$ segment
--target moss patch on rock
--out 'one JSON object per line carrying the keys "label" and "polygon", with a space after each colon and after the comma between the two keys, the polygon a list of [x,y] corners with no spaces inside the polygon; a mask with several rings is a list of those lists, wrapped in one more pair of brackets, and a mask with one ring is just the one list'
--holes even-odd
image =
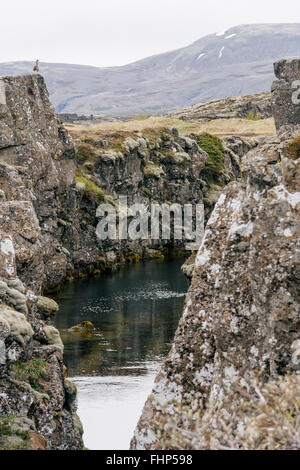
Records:
{"label": "moss patch on rock", "polygon": [[223,160],[224,151],[224,147],[222,141],[216,136],[207,133],[203,133],[197,137],[197,142],[200,148],[205,151],[208,155],[203,172],[205,174],[209,177],[213,178],[223,173],[224,169]]}
{"label": "moss patch on rock", "polygon": [[99,204],[105,200],[105,191],[98,186],[92,181],[81,173],[77,171],[76,178],[76,183],[80,183],[84,184],[84,193],[87,198],[91,200],[97,204]]}
{"label": "moss patch on rock", "polygon": [[2,324],[2,328],[8,332],[7,335],[16,340],[19,344],[24,345],[30,341],[34,333],[32,328],[30,324],[27,320],[24,314],[17,311],[1,303],[0,308],[0,324]]}
{"label": "moss patch on rock", "polygon": [[47,297],[39,296],[38,297],[37,306],[40,311],[45,315],[47,316],[50,315],[54,315],[59,309],[58,304],[53,300]]}
{"label": "moss patch on rock", "polygon": [[53,326],[49,325],[45,325],[43,328],[46,336],[47,338],[48,344],[56,346],[59,351],[63,352],[64,348],[63,343],[60,336],[59,331]]}

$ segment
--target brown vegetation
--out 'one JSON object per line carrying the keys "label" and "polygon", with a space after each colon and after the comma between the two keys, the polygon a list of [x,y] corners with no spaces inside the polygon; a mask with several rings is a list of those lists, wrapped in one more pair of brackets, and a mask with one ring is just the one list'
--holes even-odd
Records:
{"label": "brown vegetation", "polygon": [[276,132],[273,118],[256,120],[243,119],[237,118],[222,120],[220,119],[207,122],[183,121],[182,120],[164,117],[150,117],[146,119],[124,122],[106,122],[88,126],[73,124],[65,124],[73,138],[87,139],[92,138],[99,139],[111,136],[117,133],[120,135],[124,133],[124,137],[134,132],[145,132],[166,127],[176,127],[180,134],[187,134],[192,133],[199,134],[205,132],[221,136],[230,135],[235,135],[248,137],[266,135],[272,135]]}

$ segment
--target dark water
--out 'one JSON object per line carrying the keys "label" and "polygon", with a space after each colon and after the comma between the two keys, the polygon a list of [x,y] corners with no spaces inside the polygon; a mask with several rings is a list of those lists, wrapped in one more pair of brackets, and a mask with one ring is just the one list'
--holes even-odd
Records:
{"label": "dark water", "polygon": [[[61,307],[56,319],[56,325],[60,330],[65,346],[65,362],[68,368],[68,373],[75,381],[78,387],[78,396],[79,414],[83,422],[85,431],[85,444],[92,449],[127,449],[143,405],[152,387],[154,378],[162,361],[168,353],[181,313],[188,284],[181,271],[182,259],[176,259],[128,266],[110,276],[75,282],[67,286],[56,298]],[[94,324],[96,330],[88,334],[67,331],[70,327],[87,319]]]}

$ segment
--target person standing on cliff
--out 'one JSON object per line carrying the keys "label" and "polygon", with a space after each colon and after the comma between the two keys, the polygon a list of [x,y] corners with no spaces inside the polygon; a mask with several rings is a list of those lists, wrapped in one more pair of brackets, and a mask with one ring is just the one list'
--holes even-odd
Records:
{"label": "person standing on cliff", "polygon": [[37,72],[38,74],[39,70],[39,59],[37,59],[33,68],[33,72]]}

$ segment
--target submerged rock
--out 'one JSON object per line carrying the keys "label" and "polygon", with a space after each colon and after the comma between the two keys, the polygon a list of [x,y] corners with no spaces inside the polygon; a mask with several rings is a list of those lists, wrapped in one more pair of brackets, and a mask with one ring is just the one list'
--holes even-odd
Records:
{"label": "submerged rock", "polygon": [[84,321],[80,323],[72,327],[71,327],[70,331],[79,332],[90,332],[94,330],[95,330],[95,328],[92,322],[88,321]]}

